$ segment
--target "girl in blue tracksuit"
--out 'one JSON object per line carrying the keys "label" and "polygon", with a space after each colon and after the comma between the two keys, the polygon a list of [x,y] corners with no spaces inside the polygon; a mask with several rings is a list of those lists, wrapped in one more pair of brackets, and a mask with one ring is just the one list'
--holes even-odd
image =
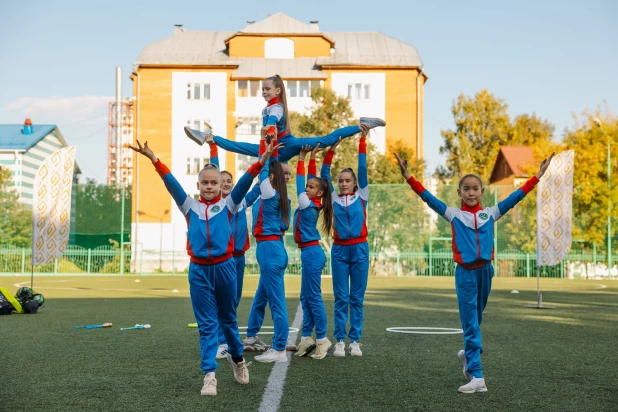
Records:
{"label": "girl in blue tracksuit", "polygon": [[262,159],[250,167],[227,198],[222,199],[220,194],[221,176],[217,166],[208,165],[199,173],[197,186],[200,192],[200,199],[196,200],[187,194],[165,165],[157,158],[145,142],[143,148],[138,140],[138,147],[130,147],[151,160],[173,199],[185,217],[188,227],[187,251],[190,257],[189,278],[191,300],[200,335],[201,367],[205,374],[201,395],[216,395],[216,384],[215,371],[218,365],[215,359],[218,339],[217,327],[221,323],[229,348],[228,361],[232,364],[236,381],[246,385],[249,381],[247,366],[242,356],[243,347],[239,337],[235,306],[236,294],[236,279],[235,264],[232,258],[233,242],[231,235],[230,221],[238,209],[254,178],[260,171],[272,152],[272,144],[268,147]]}
{"label": "girl in blue tracksuit", "polygon": [[[260,182],[261,201],[252,207],[257,208],[253,228],[255,238],[257,242],[256,256],[260,267],[260,278],[256,294],[249,317],[251,323],[258,299],[263,292],[267,297],[274,324],[274,335],[271,348],[263,354],[255,357],[256,362],[272,362],[287,361],[287,356],[285,352],[289,329],[284,286],[284,273],[288,263],[288,258],[282,238],[283,234],[289,225],[290,217],[290,209],[288,200],[286,182],[280,162],[273,161],[270,165],[267,161],[259,176]],[[266,142],[265,137],[261,142],[259,154],[261,158]],[[275,146],[275,150],[282,147]]]}
{"label": "girl in blue tracksuit", "polygon": [[[233,239],[234,247],[232,254],[235,266],[237,289],[235,304],[236,311],[240,302],[242,295],[245,265],[245,252],[249,249],[250,245],[247,223],[246,210],[247,198],[253,198],[256,190],[252,190],[244,198],[238,210],[230,219],[231,235]],[[223,198],[229,196],[234,186],[233,177],[228,171],[221,171],[222,180],[221,193]],[[219,325],[219,346],[216,358],[221,359],[226,357],[228,351],[228,347],[222,325]],[[210,162],[219,168],[218,149],[212,138],[208,143],[210,148]]]}
{"label": "girl in blue tracksuit", "polygon": [[[358,342],[362,335],[364,294],[367,286],[369,263],[369,253],[367,239],[366,212],[368,200],[368,183],[366,153],[366,135],[370,129],[364,125],[360,125],[363,133],[359,141],[358,166],[358,181],[352,169],[345,169],[339,173],[338,180],[339,194],[335,193],[331,184],[332,198],[334,209],[334,231],[333,238],[334,242],[331,252],[333,290],[335,299],[334,312],[334,335],[337,342],[335,346],[334,356],[341,357],[345,356],[345,348],[346,326],[348,319],[348,306],[350,311],[349,348],[351,356],[363,356]],[[331,178],[330,170],[337,143],[330,148],[323,161],[321,176],[330,182]]]}
{"label": "girl in blue tracksuit", "polygon": [[[302,148],[308,144],[312,149],[319,143],[323,148],[335,144],[338,140],[360,133],[360,126],[350,126],[338,129],[326,136],[321,137],[297,138],[292,135],[290,130],[286,95],[284,82],[278,74],[263,80],[262,93],[267,105],[262,112],[262,126],[268,127],[268,136],[283,146],[280,151],[273,154],[273,159],[285,162],[299,154]],[[225,150],[254,157],[258,156],[259,145],[243,142],[231,141],[219,136],[214,136],[215,143]],[[185,127],[185,132],[189,138],[202,146],[207,136],[200,131]],[[372,128],[387,125],[382,119],[361,117],[359,122]]]}
{"label": "girl in blue tracksuit", "polygon": [[[323,228],[325,235],[329,236],[333,223],[333,208],[329,181],[316,176],[316,164],[315,155],[320,149],[319,143],[311,154],[308,173],[308,180],[305,186],[305,154],[312,149],[308,145],[301,150],[298,160],[296,182],[299,205],[294,214],[294,239],[301,251],[302,277],[300,300],[303,310],[303,325],[301,342],[296,353],[297,356],[305,356],[316,348],[316,353],[310,356],[315,359],[324,359],[332,343],[326,337],[327,319],[321,292],[321,274],[326,261],[326,257],[319,243],[321,237],[317,227],[318,219],[321,211],[323,220]],[[314,327],[316,332],[316,341],[311,337]]]}
{"label": "girl in blue tracksuit", "polygon": [[454,259],[457,264],[455,278],[461,324],[464,332],[464,350],[458,352],[458,356],[463,365],[464,374],[470,382],[460,387],[459,392],[465,393],[486,392],[487,388],[483,376],[480,355],[483,351],[482,347],[480,327],[482,316],[490,291],[494,271],[491,261],[493,257],[493,233],[494,223],[532,191],[549,166],[554,154],[542,162],[538,173],[517,190],[496,206],[483,208],[479,202],[484,191],[481,180],[478,176],[471,174],[464,176],[459,182],[457,193],[462,200],[460,209],[449,207],[430,193],[408,173],[406,161],[396,154],[402,174],[411,187],[421,198],[431,208],[451,224],[453,237],[452,244]]}

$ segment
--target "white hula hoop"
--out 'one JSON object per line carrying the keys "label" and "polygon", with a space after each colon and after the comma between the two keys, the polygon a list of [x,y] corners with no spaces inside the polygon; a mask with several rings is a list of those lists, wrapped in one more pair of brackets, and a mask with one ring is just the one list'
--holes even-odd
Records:
{"label": "white hula hoop", "polygon": [[[274,335],[274,326],[262,326],[260,330],[259,335]],[[239,334],[246,334],[246,329],[249,327],[244,326],[243,327],[239,327]],[[299,332],[299,328],[289,327],[289,332],[292,333]],[[273,329],[273,331],[271,332],[267,332],[261,331],[265,329]]]}
{"label": "white hula hoop", "polygon": [[386,331],[395,333],[414,334],[427,334],[436,335],[455,334],[459,334],[463,333],[463,329],[451,328],[422,327],[391,327],[386,329]]}

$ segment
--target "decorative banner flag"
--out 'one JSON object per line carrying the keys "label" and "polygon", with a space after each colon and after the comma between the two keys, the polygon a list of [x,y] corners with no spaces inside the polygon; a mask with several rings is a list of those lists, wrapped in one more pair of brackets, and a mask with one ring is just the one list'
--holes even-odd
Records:
{"label": "decorative banner flag", "polygon": [[546,172],[540,181],[537,190],[537,266],[551,266],[560,263],[568,254],[571,248],[572,240],[572,207],[574,160],[574,151],[570,149],[555,156]]}
{"label": "decorative banner flag", "polygon": [[72,146],[61,149],[48,157],[40,167],[35,177],[33,197],[33,239],[32,262],[33,266],[48,263],[61,256],[67,245],[69,237],[71,214],[71,196],[76,148]]}

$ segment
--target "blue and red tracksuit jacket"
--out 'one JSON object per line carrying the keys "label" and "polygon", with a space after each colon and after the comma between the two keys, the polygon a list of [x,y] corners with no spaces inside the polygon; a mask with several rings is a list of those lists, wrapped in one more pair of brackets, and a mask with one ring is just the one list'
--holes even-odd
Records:
{"label": "blue and red tracksuit jacket", "polygon": [[[304,159],[299,158],[297,168],[296,182],[299,205],[294,214],[294,239],[300,249],[309,246],[319,245],[320,235],[317,226],[319,214],[322,207],[321,198],[308,198],[305,188],[305,176]],[[315,159],[311,159],[309,164],[308,179],[316,178],[316,170]]]}
{"label": "blue and red tracksuit jacket", "polygon": [[[368,200],[368,180],[366,156],[366,138],[361,136],[359,143],[358,166],[358,190],[348,195],[337,195],[331,182],[332,199],[334,210],[334,231],[333,236],[334,244],[342,245],[346,245],[362,243],[367,241],[367,237],[366,212]],[[321,170],[321,176],[331,181],[331,163],[335,152],[329,151],[326,155]]]}
{"label": "blue and red tracksuit jacket", "polygon": [[[269,178],[269,163],[268,161],[259,174],[260,186],[259,184],[260,197],[257,204],[253,206],[253,235],[257,241],[276,240],[280,240],[288,229],[291,218],[291,208],[288,208],[288,224],[286,225],[282,216],[282,212],[279,203],[280,196],[278,192],[271,184]],[[260,158],[265,149],[265,141],[262,140],[260,144]]]}
{"label": "blue and red tracksuit jacket", "polygon": [[248,191],[255,176],[257,176],[262,168],[259,162],[253,165],[249,169],[240,179],[228,197],[222,198],[220,194],[212,200],[208,201],[201,197],[197,200],[187,194],[166,166],[158,158],[154,165],[169,192],[186,219],[188,228],[187,239],[187,249],[191,262],[207,265],[219,263],[231,258],[234,247],[234,241],[230,222],[233,216],[238,210],[245,195]]}
{"label": "blue and red tracksuit jacket", "polygon": [[276,134],[277,138],[281,138],[287,134],[287,119],[286,119],[283,105],[278,96],[268,102],[266,107],[262,110],[262,127],[268,126],[267,134]]}
{"label": "blue and red tracksuit jacket", "polygon": [[449,207],[443,202],[434,196],[411,176],[407,181],[412,188],[428,206],[450,223],[452,227],[452,246],[455,262],[469,269],[474,269],[482,266],[493,259],[494,249],[494,223],[511,209],[527,195],[535,187],[539,180],[536,176],[528,180],[525,184],[495,206],[484,208],[478,203],[474,208],[465,204],[460,208]]}
{"label": "blue and red tracksuit jacket", "polygon": [[[234,245],[233,256],[242,256],[250,247],[248,228],[246,213],[247,208],[245,199],[244,198],[240,207],[236,213],[230,218],[231,234],[234,241]],[[218,157],[218,149],[215,143],[209,143],[210,151],[210,162],[220,168]],[[251,194],[251,190],[245,198]]]}

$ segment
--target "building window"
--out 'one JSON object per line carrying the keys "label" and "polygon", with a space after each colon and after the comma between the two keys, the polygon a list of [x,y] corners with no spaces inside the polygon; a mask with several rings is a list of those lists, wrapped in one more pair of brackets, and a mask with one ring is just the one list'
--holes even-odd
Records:
{"label": "building window", "polygon": [[261,119],[262,118],[253,116],[254,117],[238,117],[237,122],[236,135],[260,135]]}
{"label": "building window", "polygon": [[204,132],[205,127],[205,123],[210,123],[210,119],[189,119],[186,124],[189,128],[203,132]]}
{"label": "building window", "polygon": [[259,160],[257,159],[259,158],[245,155],[239,155],[241,154],[237,155],[237,170],[240,171],[244,171],[248,170],[250,166],[254,164]]}
{"label": "building window", "polygon": [[210,100],[210,83],[187,83],[187,100]]}
{"label": "building window", "polygon": [[198,175],[205,165],[210,163],[210,158],[206,157],[188,157],[186,164],[186,175]]}
{"label": "building window", "polygon": [[353,84],[348,84],[348,98],[353,101],[370,101],[370,85],[361,83],[355,83]]}
{"label": "building window", "polygon": [[286,83],[288,97],[292,98],[301,97],[311,97],[311,91],[312,89],[321,87],[321,81],[317,80],[288,80]]}
{"label": "building window", "polygon": [[265,41],[265,58],[294,59],[294,41],[290,39],[282,38],[272,38]]}
{"label": "building window", "polygon": [[237,97],[257,97],[261,96],[261,81],[257,80],[238,80],[237,83]]}

